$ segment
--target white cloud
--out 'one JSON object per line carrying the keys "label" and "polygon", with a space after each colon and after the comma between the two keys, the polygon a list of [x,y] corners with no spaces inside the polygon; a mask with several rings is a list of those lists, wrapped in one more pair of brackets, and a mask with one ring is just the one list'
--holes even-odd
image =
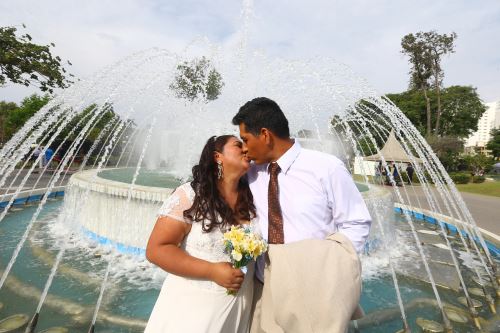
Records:
{"label": "white cloud", "polygon": [[[462,0],[431,1],[348,0],[274,1],[256,0],[254,6],[254,17],[250,24],[250,45],[275,56],[294,58],[311,58],[315,56],[330,56],[351,66],[382,93],[403,91],[407,85],[408,62],[400,53],[400,40],[405,33],[434,29],[440,32],[457,32],[456,53],[444,60],[445,84],[466,84],[476,86],[484,101],[500,100],[500,54],[495,45],[500,33],[500,3],[495,0],[485,0],[480,3]],[[233,0],[196,1],[128,0],[52,1],[19,0],[0,4],[0,26],[26,24],[28,31],[37,43],[56,42],[55,53],[72,62],[71,72],[83,78],[126,56],[145,48],[160,47],[179,52],[194,38],[205,35],[213,41],[225,44],[234,43],[236,31],[241,27],[241,3]],[[0,99],[18,101],[34,89],[10,85],[0,89]]]}

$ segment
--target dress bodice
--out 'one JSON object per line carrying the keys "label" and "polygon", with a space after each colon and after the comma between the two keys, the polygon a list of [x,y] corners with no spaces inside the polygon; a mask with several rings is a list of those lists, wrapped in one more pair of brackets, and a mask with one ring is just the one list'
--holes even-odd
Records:
{"label": "dress bodice", "polygon": [[[167,216],[180,221],[191,224],[191,230],[181,243],[181,247],[189,254],[194,257],[211,262],[230,262],[230,258],[228,254],[224,253],[223,231],[219,227],[214,228],[209,232],[204,231],[202,227],[202,221],[193,222],[183,217],[183,212],[192,206],[195,194],[189,182],[178,187],[163,204],[158,214],[160,216]],[[211,289],[219,289],[222,288],[213,282],[194,279],[188,279],[202,286]],[[252,231],[256,233],[260,233],[257,218],[251,220],[249,225]]]}

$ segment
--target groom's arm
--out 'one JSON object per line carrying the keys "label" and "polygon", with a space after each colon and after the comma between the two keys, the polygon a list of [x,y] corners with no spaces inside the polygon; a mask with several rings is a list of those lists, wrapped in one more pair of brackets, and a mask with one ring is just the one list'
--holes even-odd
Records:
{"label": "groom's arm", "polygon": [[332,211],[332,218],[338,232],[340,232],[350,239],[358,253],[362,251],[370,230],[371,222],[371,217],[366,205],[350,174],[342,163],[339,163],[330,168],[328,176],[328,182],[327,189],[329,201]]}

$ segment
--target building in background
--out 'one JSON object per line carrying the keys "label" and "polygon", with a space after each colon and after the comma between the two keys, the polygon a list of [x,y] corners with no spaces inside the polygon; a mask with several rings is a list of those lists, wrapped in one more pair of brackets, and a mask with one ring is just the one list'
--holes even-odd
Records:
{"label": "building in background", "polygon": [[491,138],[490,132],[494,128],[500,127],[500,101],[491,103],[486,103],[487,109],[480,119],[478,123],[478,130],[474,133],[466,140],[465,145],[465,151],[468,153],[476,152],[478,153],[489,154],[485,146]]}

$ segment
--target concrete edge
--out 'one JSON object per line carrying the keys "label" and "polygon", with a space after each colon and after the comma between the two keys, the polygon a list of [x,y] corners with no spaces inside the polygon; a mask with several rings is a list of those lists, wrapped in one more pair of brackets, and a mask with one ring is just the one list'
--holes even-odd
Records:
{"label": "concrete edge", "polygon": [[[133,185],[111,180],[105,179],[98,176],[98,171],[97,169],[91,169],[78,172],[72,175],[68,185],[73,186],[77,186],[84,189],[88,189],[94,192],[98,192],[114,196],[129,197],[136,199],[158,202],[162,202],[167,199],[174,189],[166,188],[158,188],[140,185]],[[99,171],[108,170],[108,169],[103,169]]]}
{"label": "concrete edge", "polygon": [[[430,210],[418,208],[413,206],[403,204],[395,202],[394,207],[395,211],[400,212],[405,210],[412,213],[415,218],[434,224],[438,222],[444,223],[449,226],[452,231],[456,232],[457,230],[456,226],[464,226],[462,225],[470,226],[469,224],[455,218],[442,214],[430,211]],[[481,233],[486,242],[489,249],[495,257],[500,257],[500,236],[493,233],[487,230],[477,227],[477,228]]]}
{"label": "concrete edge", "polygon": [[[28,190],[19,192],[17,196],[14,200],[12,206],[23,205],[41,200],[45,194],[49,192],[49,188],[40,188],[33,190]],[[47,198],[51,198],[64,196],[66,186],[54,186],[50,191]],[[0,204],[0,208],[5,208],[15,194],[15,193],[6,194],[0,195],[1,200]]]}

